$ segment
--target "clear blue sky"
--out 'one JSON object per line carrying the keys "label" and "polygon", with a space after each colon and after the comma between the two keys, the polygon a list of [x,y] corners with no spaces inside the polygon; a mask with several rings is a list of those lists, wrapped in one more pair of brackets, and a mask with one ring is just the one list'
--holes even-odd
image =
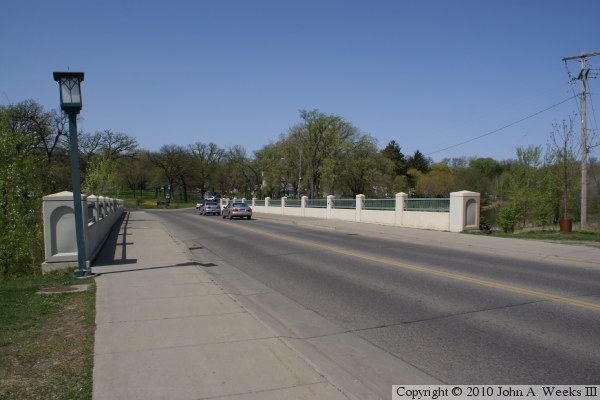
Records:
{"label": "clear blue sky", "polygon": [[[579,111],[574,99],[514,126],[472,142],[443,151],[437,151],[490,132],[549,107],[579,92],[579,84],[570,85],[562,57],[600,50],[600,0],[407,1],[313,1],[225,1],[7,1],[0,9],[1,62],[0,105],[34,98],[47,109],[58,108],[59,94],[51,72],[59,70],[84,71],[82,91],[84,103],[79,128],[87,132],[108,129],[135,137],[142,148],[155,151],[165,144],[187,145],[197,142],[214,142],[224,148],[238,144],[251,153],[274,141],[299,121],[299,109],[316,109],[341,116],[377,139],[380,149],[394,138],[408,155],[418,149],[438,161],[445,157],[476,156],[501,159],[514,158],[516,146],[545,145],[553,123]],[[590,79],[591,99],[588,127],[596,129],[600,120],[600,79]],[[589,59],[590,67],[600,68],[600,56]],[[568,67],[577,77],[579,64],[573,60]]]}

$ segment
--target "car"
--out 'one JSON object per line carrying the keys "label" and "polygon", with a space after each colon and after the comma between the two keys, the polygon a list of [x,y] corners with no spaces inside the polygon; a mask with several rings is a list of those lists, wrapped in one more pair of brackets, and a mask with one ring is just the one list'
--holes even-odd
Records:
{"label": "car", "polygon": [[231,202],[224,208],[222,213],[222,217],[231,219],[234,218],[238,218],[242,219],[245,217],[250,220],[252,217],[252,211],[251,207],[244,202]]}
{"label": "car", "polygon": [[204,204],[203,202],[200,202],[196,204],[196,209],[199,210],[201,209],[199,208],[202,208]]}
{"label": "car", "polygon": [[200,215],[206,215],[210,214],[215,215],[220,215],[221,213],[221,209],[217,201],[206,201],[200,209],[199,212]]}

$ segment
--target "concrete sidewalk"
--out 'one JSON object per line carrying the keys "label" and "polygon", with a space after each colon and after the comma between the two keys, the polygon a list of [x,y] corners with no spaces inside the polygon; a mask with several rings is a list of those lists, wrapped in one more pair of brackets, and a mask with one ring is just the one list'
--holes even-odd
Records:
{"label": "concrete sidewalk", "polygon": [[143,210],[126,213],[118,232],[114,231],[93,268],[97,274],[96,327],[93,382],[93,396],[94,400],[135,399],[343,399],[354,398],[344,394],[236,301],[234,297],[212,280],[201,264],[189,261],[189,254],[177,244],[158,221]]}

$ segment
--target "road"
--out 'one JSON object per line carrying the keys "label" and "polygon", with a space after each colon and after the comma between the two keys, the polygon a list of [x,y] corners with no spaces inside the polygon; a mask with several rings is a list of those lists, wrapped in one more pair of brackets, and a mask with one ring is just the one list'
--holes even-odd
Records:
{"label": "road", "polygon": [[283,223],[258,216],[253,220],[224,220],[219,217],[199,216],[192,210],[155,212],[175,238],[223,284],[238,285],[240,293],[262,309],[255,311],[275,326],[288,326],[291,341],[308,352],[308,356],[348,371],[381,368],[372,375],[389,375],[398,380],[388,384],[437,382],[455,384],[600,384],[600,264],[565,265],[470,252],[422,243],[406,242],[371,234],[323,229],[301,224]]}

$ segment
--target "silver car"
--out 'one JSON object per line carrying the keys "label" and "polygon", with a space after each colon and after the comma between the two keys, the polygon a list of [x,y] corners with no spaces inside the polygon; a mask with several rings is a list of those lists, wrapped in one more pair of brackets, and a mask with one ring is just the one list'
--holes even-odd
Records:
{"label": "silver car", "polygon": [[238,218],[243,219],[244,217],[250,220],[252,217],[252,210],[250,206],[243,202],[232,202],[227,205],[223,210],[222,214],[223,218],[227,218],[231,219],[234,218]]}
{"label": "silver car", "polygon": [[218,202],[214,201],[206,201],[199,210],[199,214],[202,215],[206,215],[210,214],[215,215],[219,215],[221,214],[221,210],[219,205]]}

